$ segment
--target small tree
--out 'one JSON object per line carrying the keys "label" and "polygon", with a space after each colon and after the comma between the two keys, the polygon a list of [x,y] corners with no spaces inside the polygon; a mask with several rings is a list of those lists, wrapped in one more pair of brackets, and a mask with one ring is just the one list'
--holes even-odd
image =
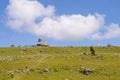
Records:
{"label": "small tree", "polygon": [[91,45],[90,49],[90,53],[93,57],[95,55],[95,51],[93,47]]}

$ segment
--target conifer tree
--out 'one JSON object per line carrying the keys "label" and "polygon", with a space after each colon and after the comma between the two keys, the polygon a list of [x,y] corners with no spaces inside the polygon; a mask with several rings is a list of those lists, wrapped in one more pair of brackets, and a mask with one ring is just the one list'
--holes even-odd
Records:
{"label": "conifer tree", "polygon": [[93,47],[91,45],[90,49],[90,53],[93,57],[95,55],[95,51]]}

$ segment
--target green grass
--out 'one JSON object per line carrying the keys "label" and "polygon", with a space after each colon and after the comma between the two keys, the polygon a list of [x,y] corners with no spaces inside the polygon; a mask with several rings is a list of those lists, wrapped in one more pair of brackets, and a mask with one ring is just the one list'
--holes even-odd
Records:
{"label": "green grass", "polygon": [[[120,47],[94,47],[94,48],[96,52],[96,56],[93,56],[89,55],[89,47],[21,47],[17,48],[0,48],[0,80],[120,80]],[[88,68],[92,70],[93,72],[87,75],[83,74],[83,68]],[[14,73],[14,77],[12,79],[11,74],[12,73]],[[27,66],[28,68],[26,69],[25,67]],[[83,54],[86,53],[86,55]]]}

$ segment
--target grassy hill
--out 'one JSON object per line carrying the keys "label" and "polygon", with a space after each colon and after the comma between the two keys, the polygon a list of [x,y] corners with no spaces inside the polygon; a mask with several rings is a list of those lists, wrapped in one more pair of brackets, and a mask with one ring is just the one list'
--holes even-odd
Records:
{"label": "grassy hill", "polygon": [[[120,80],[120,47],[94,47],[96,54],[97,55],[93,56],[89,55],[89,47],[17,47],[15,48],[0,48],[0,80]],[[88,72],[86,75],[84,72],[87,68]]]}

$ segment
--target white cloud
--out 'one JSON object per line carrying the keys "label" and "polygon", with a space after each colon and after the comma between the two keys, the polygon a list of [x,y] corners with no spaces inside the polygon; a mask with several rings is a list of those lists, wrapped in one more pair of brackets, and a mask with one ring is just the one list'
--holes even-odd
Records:
{"label": "white cloud", "polygon": [[120,37],[120,26],[118,24],[114,24],[114,23],[110,25],[107,29],[106,35],[105,33],[103,37],[104,38],[108,39],[113,38]]}
{"label": "white cloud", "polygon": [[97,33],[92,36],[93,39],[105,39],[118,38],[120,37],[120,26],[117,24],[112,23],[112,24],[106,27],[104,28],[106,28],[104,33],[100,33],[100,32]]}
{"label": "white cloud", "polygon": [[44,18],[42,22],[41,21],[39,25],[37,25],[37,29],[35,31],[36,35],[41,35],[53,38],[60,40],[71,40],[71,41],[75,40],[79,40],[87,37],[95,32],[99,30],[100,26],[102,25],[104,21],[102,20],[104,20],[102,16],[97,14],[95,15],[93,15],[83,16],[79,14],[77,15],[66,15],[60,16],[53,18],[48,17]]}
{"label": "white cloud", "polygon": [[[87,38],[93,39],[108,38],[106,39],[110,38],[117,37],[120,31],[118,30],[119,28],[119,26],[114,24],[107,28],[107,32],[104,35],[99,32],[99,31],[104,24],[104,16],[100,14],[95,14],[93,15],[89,14],[88,16],[84,16],[80,14],[66,15],[56,16],[55,14],[55,10],[54,6],[50,6],[50,4],[48,7],[44,7],[38,0],[10,0],[9,3],[9,5],[7,7],[7,13],[9,18],[8,21],[8,25],[12,28],[18,31],[27,32],[31,33],[37,36],[45,36],[51,38],[53,38],[59,40],[68,40],[72,41],[79,40]],[[112,29],[113,27],[111,26],[116,26],[114,30],[115,31],[111,31],[114,29]],[[116,34],[113,36],[111,36],[111,34]],[[103,37],[99,36],[102,35]],[[93,37],[90,37],[91,36]]]}
{"label": "white cloud", "polygon": [[35,24],[34,23],[37,18],[40,18],[46,16],[50,16],[54,14],[54,8],[53,6],[49,6],[46,8],[40,3],[36,0],[9,0],[9,5],[7,7],[7,13],[9,17],[8,25],[14,29],[22,31],[21,29],[24,29],[26,30],[31,27],[27,27],[30,26],[31,24]]}

